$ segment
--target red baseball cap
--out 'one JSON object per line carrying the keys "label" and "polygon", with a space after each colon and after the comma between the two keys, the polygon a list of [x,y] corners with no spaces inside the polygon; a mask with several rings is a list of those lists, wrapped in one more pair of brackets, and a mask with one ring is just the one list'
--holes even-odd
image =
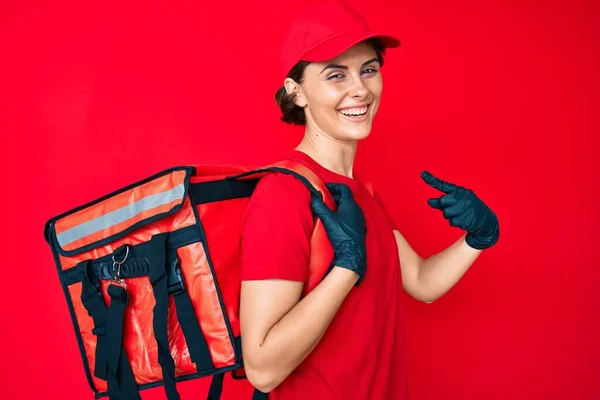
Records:
{"label": "red baseball cap", "polygon": [[337,0],[330,0],[309,9],[297,16],[289,28],[285,37],[281,51],[281,58],[284,78],[299,61],[322,62],[334,58],[359,42],[371,38],[376,38],[387,48],[395,48],[400,46],[400,42],[396,37],[380,32],[372,31],[364,18],[359,13]]}

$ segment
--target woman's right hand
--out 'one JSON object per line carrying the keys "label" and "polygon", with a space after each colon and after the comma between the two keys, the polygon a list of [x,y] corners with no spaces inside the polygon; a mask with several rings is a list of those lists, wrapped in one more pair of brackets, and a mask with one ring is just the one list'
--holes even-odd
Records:
{"label": "woman's right hand", "polygon": [[360,284],[364,278],[366,271],[366,223],[363,211],[356,202],[349,187],[345,184],[331,183],[326,185],[337,205],[337,211],[330,210],[319,195],[312,193],[311,204],[314,213],[322,222],[334,251],[334,265],[354,272],[359,276],[356,286]]}

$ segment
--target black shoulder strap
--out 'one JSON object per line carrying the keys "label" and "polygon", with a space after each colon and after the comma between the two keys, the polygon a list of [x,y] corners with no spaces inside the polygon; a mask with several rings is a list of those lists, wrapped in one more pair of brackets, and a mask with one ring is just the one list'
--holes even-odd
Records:
{"label": "black shoulder strap", "polygon": [[278,172],[287,174],[293,176],[302,182],[308,189],[308,190],[317,195],[320,195],[320,193],[310,181],[305,177],[295,171],[286,168],[280,167],[266,167],[246,172],[236,175],[228,177],[227,179],[239,179],[248,177],[254,175],[263,174],[267,172]]}

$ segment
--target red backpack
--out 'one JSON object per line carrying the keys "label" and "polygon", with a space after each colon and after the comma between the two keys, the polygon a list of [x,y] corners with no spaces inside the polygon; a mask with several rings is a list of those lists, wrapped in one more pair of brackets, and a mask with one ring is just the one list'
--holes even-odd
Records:
{"label": "red backpack", "polygon": [[[180,399],[175,386],[178,381],[212,376],[208,399],[220,399],[224,374],[243,368],[239,316],[241,241],[243,221],[249,199],[260,177],[272,172],[291,174],[305,184],[308,190],[322,195],[327,205],[333,208],[334,202],[322,181],[305,165],[292,161],[283,161],[257,170],[223,166],[186,166],[169,169],[51,219],[45,225],[45,237],[51,248],[67,302],[88,381],[96,397],[107,396],[112,400],[140,399],[139,390],[163,384],[168,400]],[[316,219],[312,237],[309,279],[305,286],[305,294],[314,288],[326,274],[333,257],[333,251],[320,221]],[[255,390],[255,398],[267,397]]]}

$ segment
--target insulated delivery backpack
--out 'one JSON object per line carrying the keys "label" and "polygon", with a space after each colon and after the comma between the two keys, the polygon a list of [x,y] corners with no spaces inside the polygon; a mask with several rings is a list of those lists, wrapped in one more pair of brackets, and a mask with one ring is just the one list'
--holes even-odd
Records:
{"label": "insulated delivery backpack", "polygon": [[[169,169],[51,219],[46,223],[44,235],[51,248],[74,328],[87,379],[96,397],[108,396],[110,400],[140,399],[139,390],[162,385],[169,400],[179,399],[175,382],[190,379],[213,376],[207,399],[216,400],[220,398],[225,373],[243,369],[239,320],[241,240],[244,215],[250,197],[259,179],[268,173],[280,172],[292,175],[304,183],[309,190],[322,196],[327,205],[333,209],[335,203],[321,180],[303,164],[287,160],[255,170],[234,166],[184,166]],[[304,289],[305,294],[314,288],[325,275],[333,258],[333,252],[320,220],[316,219],[311,241],[311,256],[308,281]],[[254,398],[266,398],[265,394],[255,390]]]}

